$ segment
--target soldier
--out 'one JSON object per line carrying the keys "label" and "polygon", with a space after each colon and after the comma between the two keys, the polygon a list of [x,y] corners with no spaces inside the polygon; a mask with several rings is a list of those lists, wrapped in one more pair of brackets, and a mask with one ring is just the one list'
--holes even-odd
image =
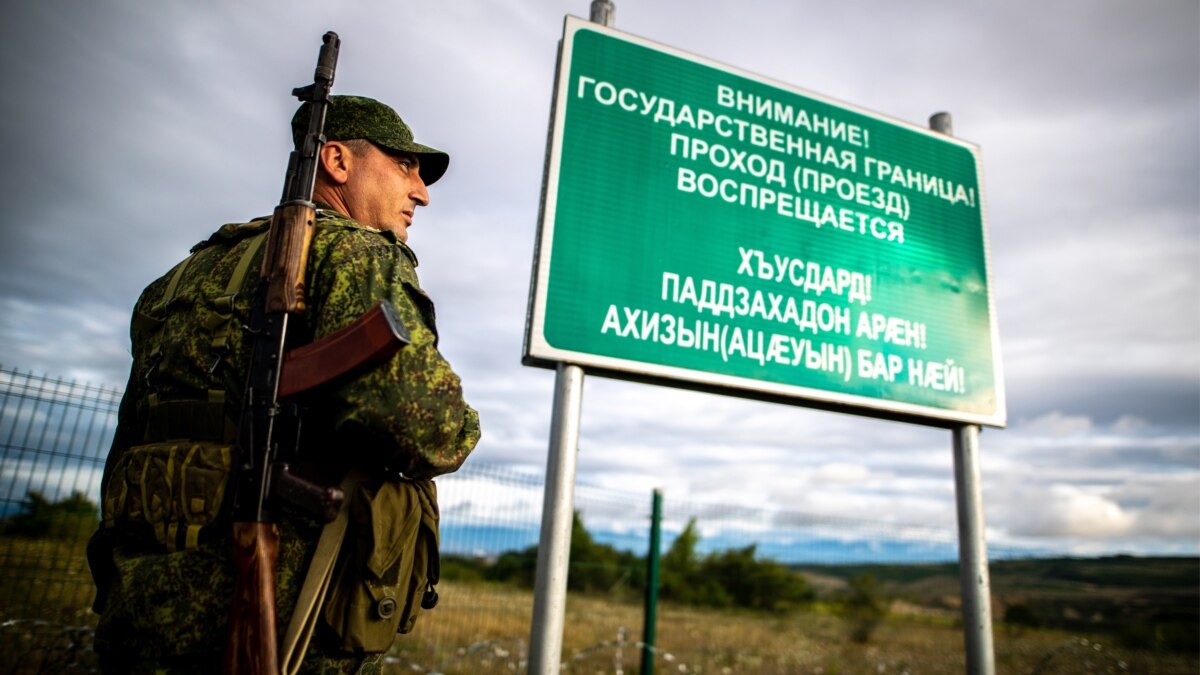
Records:
{"label": "soldier", "polygon": [[[376,673],[396,631],[411,629],[426,577],[436,573],[436,496],[428,479],[458,469],[480,438],[478,414],[465,403],[459,379],[439,352],[433,304],[418,284],[416,258],[405,242],[417,208],[430,203],[427,187],[443,176],[449,161],[445,153],[414,142],[411,130],[394,110],[368,97],[332,96],[313,199],[319,208],[306,276],[307,311],[291,321],[289,344],[298,346],[347,326],[382,299],[393,303],[412,340],[387,360],[318,389],[301,400],[303,428],[295,464],[298,474],[325,485],[337,485],[352,469],[366,478],[347,492],[352,522],[302,672]],[[102,496],[104,522],[88,548],[98,588],[96,648],[106,672],[217,672],[226,638],[232,581],[229,506],[231,455],[252,341],[245,331],[269,218],[224,226],[193,249],[192,255],[145,289],[135,307],[131,327],[134,360],[104,474]],[[324,524],[303,516],[287,514],[281,518],[275,601],[281,636],[290,619]],[[386,537],[408,537],[398,559],[380,561],[379,554],[395,543],[371,540],[372,527]],[[298,144],[306,132],[308,102],[294,116],[291,129]],[[433,542],[429,551],[411,542]]]}

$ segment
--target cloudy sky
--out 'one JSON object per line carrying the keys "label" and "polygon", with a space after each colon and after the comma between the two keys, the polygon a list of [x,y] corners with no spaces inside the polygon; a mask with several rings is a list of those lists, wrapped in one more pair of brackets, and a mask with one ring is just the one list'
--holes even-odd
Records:
{"label": "cloudy sky", "polygon": [[[990,541],[1081,553],[1200,553],[1200,7],[1194,0],[999,2],[832,2],[688,0],[624,0],[616,5],[616,28],[923,127],[934,111],[952,111],[956,134],[982,147],[995,296],[1008,395],[1009,427],[981,435],[984,496]],[[6,3],[0,27],[3,96],[3,180],[10,194],[0,220],[0,365],[123,387],[129,366],[128,313],[140,290],[219,224],[268,213],[277,199],[289,145],[290,87],[308,82],[322,32],[335,29],[344,40],[334,91],[370,95],[395,104],[423,141],[450,151],[454,161],[410,233],[424,284],[438,304],[443,349],[461,375],[486,428],[476,461],[537,468],[545,464],[554,374],[519,365],[556,52],[564,14],[588,16],[589,0],[342,2],[17,1]],[[725,500],[789,511],[954,528],[951,434],[943,430],[589,377],[586,381],[579,468],[581,480],[634,492],[662,486],[669,500]]]}

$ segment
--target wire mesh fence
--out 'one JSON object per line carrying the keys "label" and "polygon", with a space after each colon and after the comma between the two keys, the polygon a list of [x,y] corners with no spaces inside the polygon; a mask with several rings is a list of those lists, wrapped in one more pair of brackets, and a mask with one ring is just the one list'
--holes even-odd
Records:
{"label": "wire mesh fence", "polygon": [[[917,672],[961,672],[963,661],[957,606],[956,544],[954,532],[666,497],[663,512],[663,562],[655,643],[645,645],[641,634],[652,495],[617,490],[579,480],[575,493],[578,516],[572,544],[562,672],[639,672],[644,649],[660,673]],[[96,618],[90,610],[94,592],[85,556],[86,541],[98,523],[96,506],[104,459],[114,434],[121,391],[0,368],[0,672],[90,672],[97,668],[91,640]],[[532,590],[543,498],[543,474],[536,469],[469,461],[458,473],[437,479],[442,517],[443,579],[439,606],[423,615],[414,633],[400,638],[385,660],[385,672],[505,673],[525,671],[533,601]],[[1055,672],[1128,672],[1137,660],[1076,636],[1000,634],[997,645],[1029,673],[1045,658]],[[908,607],[916,623],[883,623],[878,588],[822,572],[825,566],[899,561],[933,564],[929,594],[945,601]],[[1061,665],[1064,655],[1085,654],[1101,671]],[[992,558],[1020,558],[1024,552],[992,545]],[[871,647],[848,650],[865,629]],[[1158,672],[1174,672],[1167,661],[1149,661]],[[905,598],[887,598],[886,607],[905,607]]]}

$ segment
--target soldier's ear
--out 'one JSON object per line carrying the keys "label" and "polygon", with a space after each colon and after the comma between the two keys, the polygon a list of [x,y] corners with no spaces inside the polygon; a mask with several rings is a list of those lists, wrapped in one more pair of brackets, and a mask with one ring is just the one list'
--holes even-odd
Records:
{"label": "soldier's ear", "polygon": [[327,141],[320,150],[321,169],[331,182],[338,185],[343,184],[348,180],[350,168],[353,160],[352,153],[349,147],[338,141]]}

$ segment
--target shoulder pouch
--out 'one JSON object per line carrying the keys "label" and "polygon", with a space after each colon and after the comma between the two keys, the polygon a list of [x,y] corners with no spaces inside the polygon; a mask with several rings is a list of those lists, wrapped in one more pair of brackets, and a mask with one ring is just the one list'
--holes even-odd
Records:
{"label": "shoulder pouch", "polygon": [[397,634],[411,631],[422,608],[432,608],[438,598],[432,587],[439,581],[439,517],[434,483],[429,480],[388,479],[381,482],[359,484],[352,495],[349,527],[322,613],[323,622],[335,633],[340,648],[347,651],[386,652]]}

